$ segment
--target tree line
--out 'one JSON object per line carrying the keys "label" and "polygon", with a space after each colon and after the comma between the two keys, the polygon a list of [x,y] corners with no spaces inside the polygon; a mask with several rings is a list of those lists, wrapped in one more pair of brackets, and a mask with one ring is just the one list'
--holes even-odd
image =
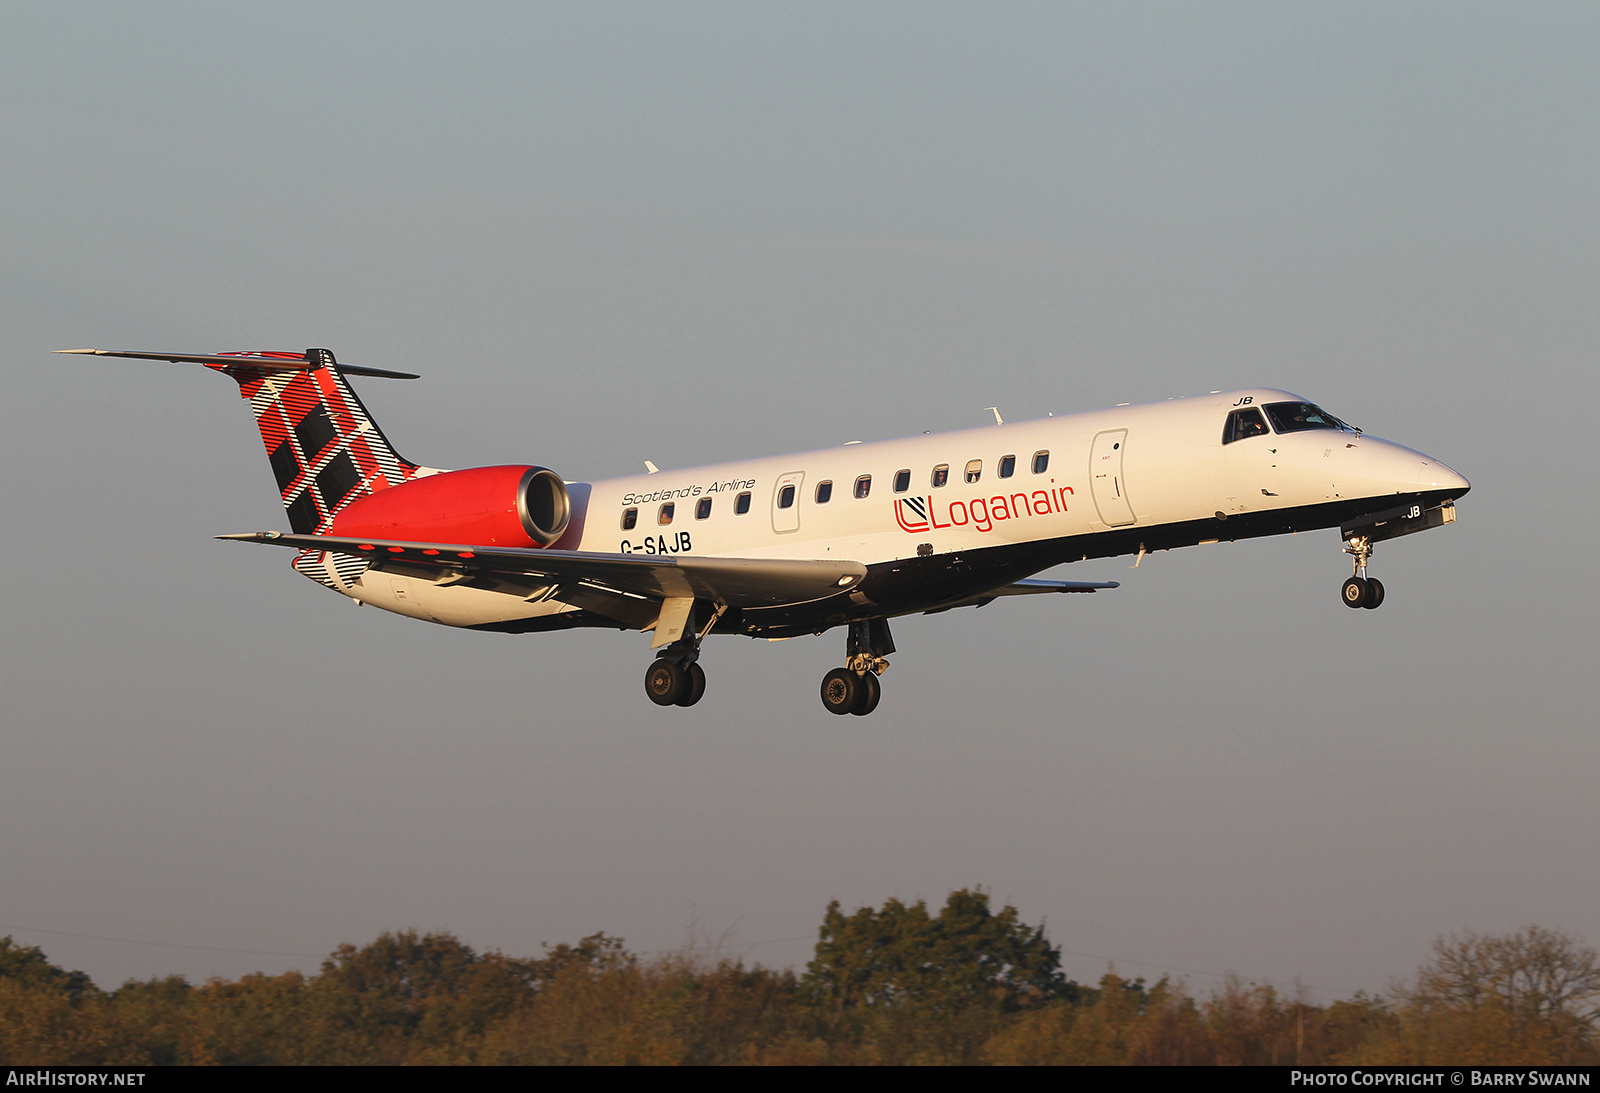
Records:
{"label": "tree line", "polygon": [[982,890],[960,890],[939,909],[894,900],[846,914],[835,901],[824,916],[814,957],[803,972],[683,954],[644,960],[604,933],[546,949],[537,959],[478,952],[448,933],[387,932],[365,946],[340,945],[311,976],[297,972],[191,984],[181,976],[134,981],[104,992],[83,973],[53,966],[41,950],[0,938],[0,1063],[15,1065],[572,1064],[1363,1064],[1594,1064],[1600,1061],[1600,963],[1593,948],[1559,932],[1532,926],[1512,936],[1445,936],[1414,978],[1388,992],[1315,1005],[1267,986],[1231,979],[1203,998],[1166,976],[1152,983],[1107,972],[1094,987],[1075,983],[1060,972],[1059,949],[1008,905],[996,913]]}

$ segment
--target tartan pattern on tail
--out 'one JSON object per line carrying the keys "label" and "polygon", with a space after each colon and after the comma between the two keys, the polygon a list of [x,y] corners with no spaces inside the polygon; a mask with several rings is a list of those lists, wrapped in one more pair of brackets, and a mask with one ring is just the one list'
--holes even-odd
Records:
{"label": "tartan pattern on tail", "polygon": [[297,553],[292,563],[294,568],[303,575],[328,587],[343,591],[348,589],[370,566],[365,559],[327,552],[305,550]]}
{"label": "tartan pattern on tail", "polygon": [[[419,466],[402,459],[379,430],[327,350],[311,349],[304,354],[275,352],[218,354],[241,357],[239,365],[205,364],[234,378],[252,409],[293,533],[302,534],[327,532],[335,515],[353,500],[415,477]],[[295,569],[329,587],[349,586],[366,564],[353,558],[354,567],[341,559],[331,566],[321,552],[304,552],[294,560]],[[305,371],[271,372],[249,366],[249,357],[307,361]]]}

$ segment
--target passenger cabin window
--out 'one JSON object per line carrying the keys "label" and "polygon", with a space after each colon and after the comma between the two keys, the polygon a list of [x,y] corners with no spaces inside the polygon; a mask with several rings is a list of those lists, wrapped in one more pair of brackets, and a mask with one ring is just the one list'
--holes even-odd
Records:
{"label": "passenger cabin window", "polygon": [[864,499],[869,495],[871,486],[871,475],[863,475],[856,480],[854,487],[854,496],[858,499]]}
{"label": "passenger cabin window", "polygon": [[817,504],[826,504],[831,498],[832,484],[831,480],[818,482],[815,493],[815,500]]}
{"label": "passenger cabin window", "polygon": [[1015,470],[1016,460],[1016,455],[1007,455],[1002,457],[999,463],[998,472],[999,477],[1006,478],[1013,476]]}
{"label": "passenger cabin window", "polygon": [[795,485],[791,484],[786,484],[779,492],[777,504],[779,509],[787,509],[793,507],[795,501],[796,491]]}
{"label": "passenger cabin window", "polygon": [[978,459],[967,462],[964,473],[964,481],[968,484],[972,484],[980,481],[982,470],[982,460]]}
{"label": "passenger cabin window", "polygon": [[903,492],[909,489],[911,474],[910,469],[901,469],[895,473],[893,490],[898,493]]}
{"label": "passenger cabin window", "polygon": [[635,507],[624,510],[621,521],[621,526],[623,530],[631,530],[635,528],[637,524],[638,509]]}
{"label": "passenger cabin window", "polygon": [[671,524],[673,520],[675,509],[675,503],[671,502],[666,502],[661,505],[658,512],[658,524],[663,526]]}
{"label": "passenger cabin window", "polygon": [[1269,435],[1269,430],[1259,410],[1253,407],[1230,412],[1226,421],[1222,441],[1224,445],[1252,437]]}
{"label": "passenger cabin window", "polygon": [[949,475],[949,464],[940,464],[933,469],[931,480],[932,488],[942,488],[948,483]]}
{"label": "passenger cabin window", "polygon": [[696,520],[704,520],[710,516],[712,509],[713,498],[707,497],[699,500],[696,505],[695,516]]}
{"label": "passenger cabin window", "polygon": [[1279,433],[1318,429],[1334,429],[1353,432],[1358,431],[1346,423],[1311,404],[1299,402],[1265,404],[1265,409],[1274,429]]}
{"label": "passenger cabin window", "polygon": [[1032,459],[1032,473],[1037,474],[1043,474],[1048,468],[1050,454],[1048,450],[1044,450],[1035,453]]}
{"label": "passenger cabin window", "polygon": [[751,504],[751,494],[748,490],[737,495],[735,503],[735,515],[744,515],[749,512]]}

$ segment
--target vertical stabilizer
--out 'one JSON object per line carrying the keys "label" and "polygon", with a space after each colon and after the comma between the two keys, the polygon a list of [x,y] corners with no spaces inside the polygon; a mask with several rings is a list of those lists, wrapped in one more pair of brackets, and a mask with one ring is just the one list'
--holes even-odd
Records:
{"label": "vertical stabilizer", "polygon": [[[355,499],[415,477],[419,468],[398,455],[350,387],[329,350],[313,348],[301,354],[219,354],[223,357],[238,356],[238,363],[206,363],[206,367],[226,373],[239,384],[242,396],[250,403],[293,532],[300,534],[325,532],[337,512]],[[303,367],[290,371],[253,364],[304,359]]]}

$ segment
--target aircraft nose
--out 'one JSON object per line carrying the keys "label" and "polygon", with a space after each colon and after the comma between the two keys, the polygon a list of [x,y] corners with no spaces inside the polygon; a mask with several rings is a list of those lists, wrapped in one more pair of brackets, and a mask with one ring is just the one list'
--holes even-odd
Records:
{"label": "aircraft nose", "polygon": [[1422,453],[1396,445],[1402,462],[1409,464],[1406,469],[1416,486],[1428,490],[1451,490],[1457,497],[1470,489],[1470,482],[1463,476],[1448,466]]}
{"label": "aircraft nose", "polygon": [[1424,462],[1430,465],[1437,475],[1438,488],[1444,488],[1458,491],[1457,496],[1463,495],[1470,490],[1471,484],[1466,478],[1451,468],[1436,461],[1429,460]]}
{"label": "aircraft nose", "polygon": [[1374,453],[1374,469],[1393,482],[1396,492],[1450,491],[1453,496],[1461,496],[1471,488],[1468,480],[1449,466],[1423,453],[1392,442],[1381,442],[1380,450]]}

